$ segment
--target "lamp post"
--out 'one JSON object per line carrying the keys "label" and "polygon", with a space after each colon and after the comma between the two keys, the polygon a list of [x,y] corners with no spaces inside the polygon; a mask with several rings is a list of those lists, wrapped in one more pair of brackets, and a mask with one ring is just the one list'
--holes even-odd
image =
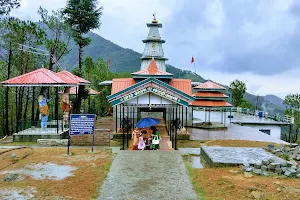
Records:
{"label": "lamp post", "polygon": [[[232,88],[229,88],[230,92],[230,104],[232,105]],[[231,127],[232,115],[232,106],[230,108],[230,125]]]}

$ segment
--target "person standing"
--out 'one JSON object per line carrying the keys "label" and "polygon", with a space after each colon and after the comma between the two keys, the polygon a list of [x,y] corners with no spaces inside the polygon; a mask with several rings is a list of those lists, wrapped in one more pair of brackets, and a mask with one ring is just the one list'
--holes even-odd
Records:
{"label": "person standing", "polygon": [[159,148],[160,136],[157,129],[155,128],[157,127],[152,126],[151,129],[153,131],[152,134],[152,149],[154,150],[158,150]]}

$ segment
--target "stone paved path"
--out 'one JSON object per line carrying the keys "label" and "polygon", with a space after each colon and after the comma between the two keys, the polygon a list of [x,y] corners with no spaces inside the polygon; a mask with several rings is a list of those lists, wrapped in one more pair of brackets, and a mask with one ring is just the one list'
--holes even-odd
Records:
{"label": "stone paved path", "polygon": [[182,158],[179,151],[120,151],[113,162],[107,177],[100,190],[100,195],[98,199],[105,200],[141,200],[152,199],[163,200],[196,200],[197,197],[186,171]]}

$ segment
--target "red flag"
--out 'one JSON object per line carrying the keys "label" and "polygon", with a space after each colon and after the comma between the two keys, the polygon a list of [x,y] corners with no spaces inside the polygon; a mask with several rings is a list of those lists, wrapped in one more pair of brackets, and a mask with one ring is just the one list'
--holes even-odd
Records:
{"label": "red flag", "polygon": [[110,63],[111,59],[109,59],[108,62],[107,66],[108,66],[109,69],[110,67]]}
{"label": "red flag", "polygon": [[194,57],[192,55],[191,63],[194,63]]}

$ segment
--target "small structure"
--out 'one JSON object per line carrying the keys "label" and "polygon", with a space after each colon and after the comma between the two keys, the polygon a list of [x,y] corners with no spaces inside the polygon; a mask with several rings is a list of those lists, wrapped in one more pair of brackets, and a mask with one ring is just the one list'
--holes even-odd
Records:
{"label": "small structure", "polygon": [[[205,122],[200,125],[200,127],[204,127],[207,125],[211,126],[212,125],[210,117],[210,113],[212,109],[214,111],[218,110],[222,112],[221,117],[221,121],[220,121],[224,126],[225,128],[226,124],[226,112],[230,107],[231,109],[232,105],[226,101],[228,101],[228,96],[223,93],[227,89],[211,81],[208,81],[204,83],[199,85],[194,88],[195,92],[193,96],[196,100],[192,102],[192,107],[195,108],[199,109],[204,109],[205,113]],[[208,118],[207,115],[207,110],[208,112]],[[213,125],[212,128],[214,127]]]}
{"label": "small structure", "polygon": [[[58,74],[45,68],[41,68],[31,72],[12,78],[0,83],[4,86],[11,87],[20,87],[24,86],[35,87],[42,87],[41,91],[45,92],[41,92],[39,98],[39,108],[42,118],[40,129],[35,121],[34,123],[33,115],[34,117],[34,109],[32,109],[32,121],[28,125],[25,121],[26,126],[21,125],[20,130],[17,122],[17,133],[14,134],[14,141],[36,141],[36,139],[46,139],[55,135],[53,138],[61,138],[63,133],[67,131],[62,125],[62,123],[59,118],[58,109],[59,99],[58,95],[59,87],[70,87],[78,85],[78,81]],[[46,96],[45,87],[54,87],[56,90],[55,95],[50,99],[55,99],[55,121],[48,122],[49,109],[47,103],[49,100]],[[56,128],[47,128],[47,126],[53,126]],[[34,101],[32,107],[35,108]]]}

